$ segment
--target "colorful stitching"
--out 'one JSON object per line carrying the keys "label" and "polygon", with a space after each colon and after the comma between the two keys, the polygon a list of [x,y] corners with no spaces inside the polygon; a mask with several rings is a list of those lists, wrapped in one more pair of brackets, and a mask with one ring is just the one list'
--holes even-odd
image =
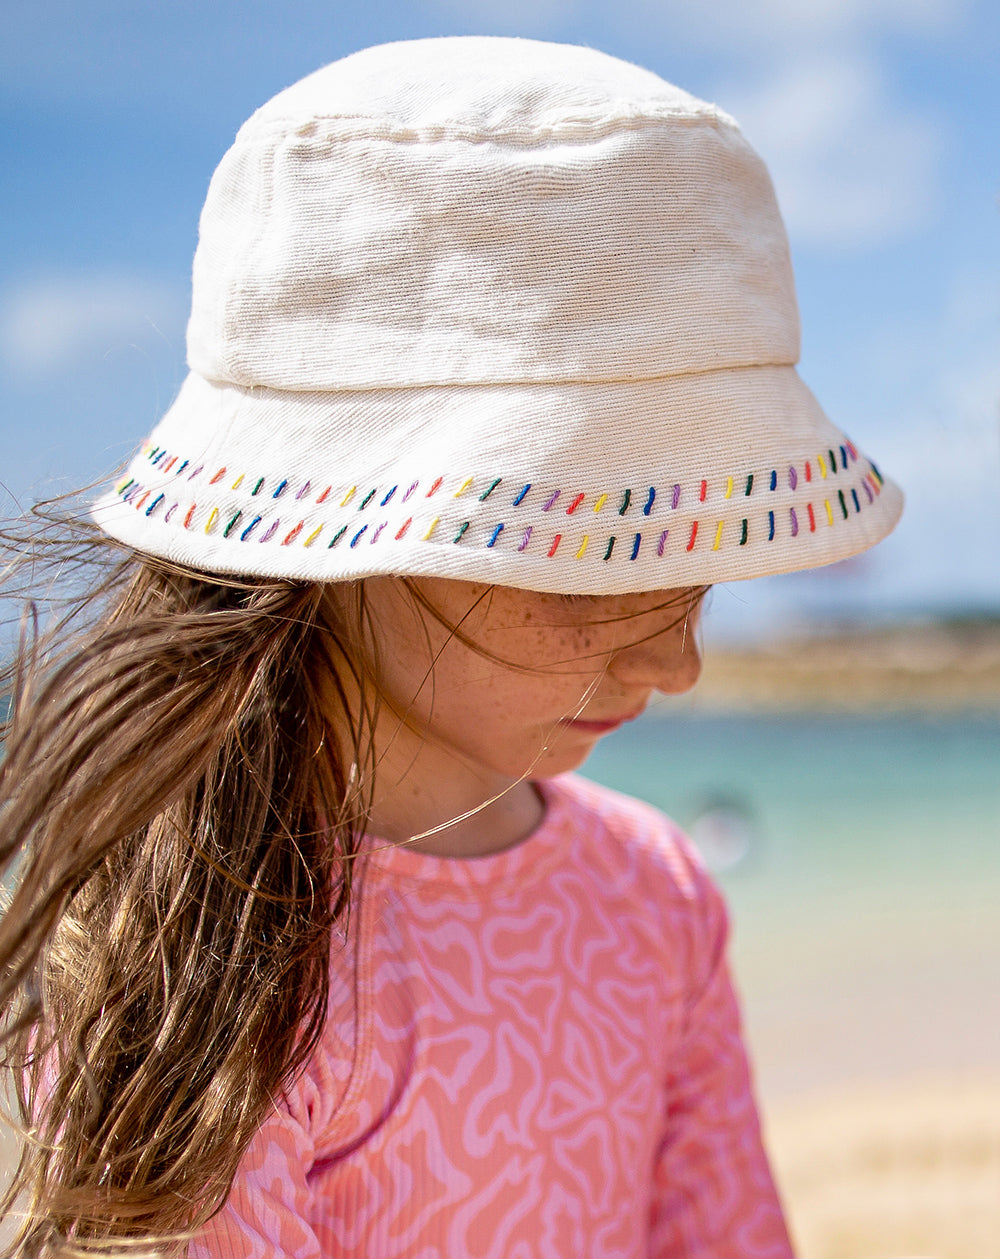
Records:
{"label": "colorful stitching", "polygon": [[280,518],[273,522],[259,540],[261,544],[267,543],[274,535],[277,531],[280,525]]}
{"label": "colorful stitching", "polygon": [[618,515],[623,516],[628,509],[631,501],[631,488],[626,488],[623,493],[622,501],[618,509]]}
{"label": "colorful stitching", "polygon": [[604,561],[607,562],[611,557],[616,540],[616,536],[610,536],[604,556]]}
{"label": "colorful stitching", "polygon": [[641,540],[641,533],[636,533],[630,557],[630,561],[634,561],[637,557],[639,552]]}
{"label": "colorful stitching", "polygon": [[483,494],[479,496],[479,501],[484,502],[501,483],[502,478],[496,478]]}
{"label": "colorful stitching", "polygon": [[357,532],[352,539],[349,545],[352,550],[355,547],[368,528],[368,522],[357,531]]}
{"label": "colorful stitching", "polygon": [[261,521],[262,517],[258,514],[243,531],[240,536],[240,541],[246,541],[251,533]]}
{"label": "colorful stitching", "polygon": [[580,547],[576,553],[576,559],[582,559],[586,551],[589,544],[589,535],[585,533]]}
{"label": "colorful stitching", "polygon": [[718,523],[716,534],[712,549],[714,551],[719,551],[723,530],[724,522],[720,520]]}
{"label": "colorful stitching", "polygon": [[669,530],[664,530],[661,534],[657,546],[657,555],[662,558],[666,542],[669,536]]}
{"label": "colorful stitching", "polygon": [[305,521],[300,520],[297,525],[292,528],[282,541],[283,546],[289,545],[299,534],[302,530]]}
{"label": "colorful stitching", "polygon": [[553,558],[561,540],[562,536],[561,534],[556,534],[550,547],[547,553],[547,558]]}
{"label": "colorful stitching", "polygon": [[585,497],[585,493],[578,493],[575,497],[566,511],[567,516],[573,514],[577,508],[583,501]]}
{"label": "colorful stitching", "polygon": [[645,517],[650,515],[656,497],[656,491],[654,486],[649,488],[647,500],[642,510]]}
{"label": "colorful stitching", "polygon": [[556,489],[542,506],[542,511],[548,512],[559,497],[561,492],[559,489]]}
{"label": "colorful stitching", "polygon": [[526,548],[530,540],[533,531],[533,527],[529,525],[526,529],[520,543],[517,548],[519,552],[523,552]]}
{"label": "colorful stitching", "polygon": [[512,506],[519,506],[531,488],[531,483],[526,483],[521,490],[512,501]]}
{"label": "colorful stitching", "polygon": [[693,522],[690,537],[686,549],[688,552],[692,551],[697,537],[698,527],[698,522],[697,520]]}
{"label": "colorful stitching", "polygon": [[283,479],[279,484],[273,493],[272,497],[276,499],[282,495],[288,484],[287,479]]}
{"label": "colorful stitching", "polygon": [[454,539],[453,538],[454,543],[458,543],[468,529],[470,524],[470,521],[464,521],[461,525]]}
{"label": "colorful stitching", "polygon": [[500,533],[504,527],[504,523],[499,523],[494,529],[492,534],[486,545],[491,548],[495,545]]}

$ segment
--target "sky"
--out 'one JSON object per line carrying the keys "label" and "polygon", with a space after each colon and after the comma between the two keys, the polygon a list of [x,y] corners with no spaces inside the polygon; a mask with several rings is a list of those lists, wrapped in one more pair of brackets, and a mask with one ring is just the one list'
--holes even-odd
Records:
{"label": "sky", "polygon": [[0,515],[44,497],[99,481],[124,461],[170,403],[184,376],[184,334],[198,215],[211,172],[246,116],[277,91],[325,62],[387,40],[454,34],[501,34],[586,44],[645,66],[735,115],[771,169],[790,236],[803,324],[802,373],[833,420],[907,490],[908,509],[896,534],[865,557],[810,574],[735,584],[715,593],[712,616],[722,635],[857,619],[1000,611],[1000,21],[996,0],[565,0],[238,0],[131,0],[0,0],[4,34],[0,52]]}

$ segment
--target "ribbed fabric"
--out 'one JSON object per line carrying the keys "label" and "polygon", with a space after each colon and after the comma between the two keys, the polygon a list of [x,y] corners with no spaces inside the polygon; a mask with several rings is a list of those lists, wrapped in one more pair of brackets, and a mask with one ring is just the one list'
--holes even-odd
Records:
{"label": "ribbed fabric", "polygon": [[571,777],[542,784],[548,808],[543,826],[525,842],[496,856],[466,860],[438,858],[369,841],[359,872],[350,938],[334,943],[331,1013],[322,1041],[301,1077],[264,1125],[245,1158],[228,1204],[191,1247],[191,1259],[403,1259],[647,1259],[787,1259],[792,1254],[761,1142],[733,993],[725,966],[726,915],[718,892],[673,824],[650,808]]}

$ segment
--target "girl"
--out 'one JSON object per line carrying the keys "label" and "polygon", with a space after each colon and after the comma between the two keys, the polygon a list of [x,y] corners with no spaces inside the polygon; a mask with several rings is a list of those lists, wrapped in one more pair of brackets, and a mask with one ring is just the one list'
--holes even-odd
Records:
{"label": "girl", "polygon": [[894,526],[900,494],[827,420],[796,374],[798,326],[786,241],[766,171],[729,117],[644,71],[590,50],[496,38],[393,44],[348,57],[281,93],[245,124],[214,177],[202,217],[188,343],[191,373],[170,410],[113,489],[97,502],[85,546],[116,557],[54,645],[21,663],[3,774],[3,850],[20,874],[1,936],[7,1046],[28,1139],[14,1187],[23,1255],[187,1251],[197,1258],[283,1256],[788,1256],[790,1248],[762,1149],[724,956],[725,916],[717,893],[673,824],[646,807],[562,774],[659,691],[682,692],[697,679],[697,610],[707,584],[828,563],[866,549]]}

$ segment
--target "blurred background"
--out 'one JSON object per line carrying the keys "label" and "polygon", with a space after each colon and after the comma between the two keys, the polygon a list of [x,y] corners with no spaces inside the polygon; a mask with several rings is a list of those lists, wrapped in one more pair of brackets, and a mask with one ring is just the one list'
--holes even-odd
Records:
{"label": "blurred background", "polygon": [[211,173],[245,117],[268,97],[319,65],[374,42],[446,34],[511,34],[591,45],[646,66],[733,113],[770,166],[789,229],[803,320],[803,374],[831,416],[908,491],[908,511],[895,535],[869,555],[818,572],[716,589],[704,630],[709,664],[696,697],[664,706],[598,749],[587,772],[663,805],[691,829],[735,908],[734,952],[776,1161],[803,1259],[1000,1257],[1000,354],[1000,143],[1000,7],[992,0],[563,0],[174,0],[168,5],[125,0],[6,0],[0,42],[0,152],[4,189],[0,243],[0,516],[16,514],[34,500],[100,480],[125,459],[167,406],[184,378],[184,329],[198,214]]}

